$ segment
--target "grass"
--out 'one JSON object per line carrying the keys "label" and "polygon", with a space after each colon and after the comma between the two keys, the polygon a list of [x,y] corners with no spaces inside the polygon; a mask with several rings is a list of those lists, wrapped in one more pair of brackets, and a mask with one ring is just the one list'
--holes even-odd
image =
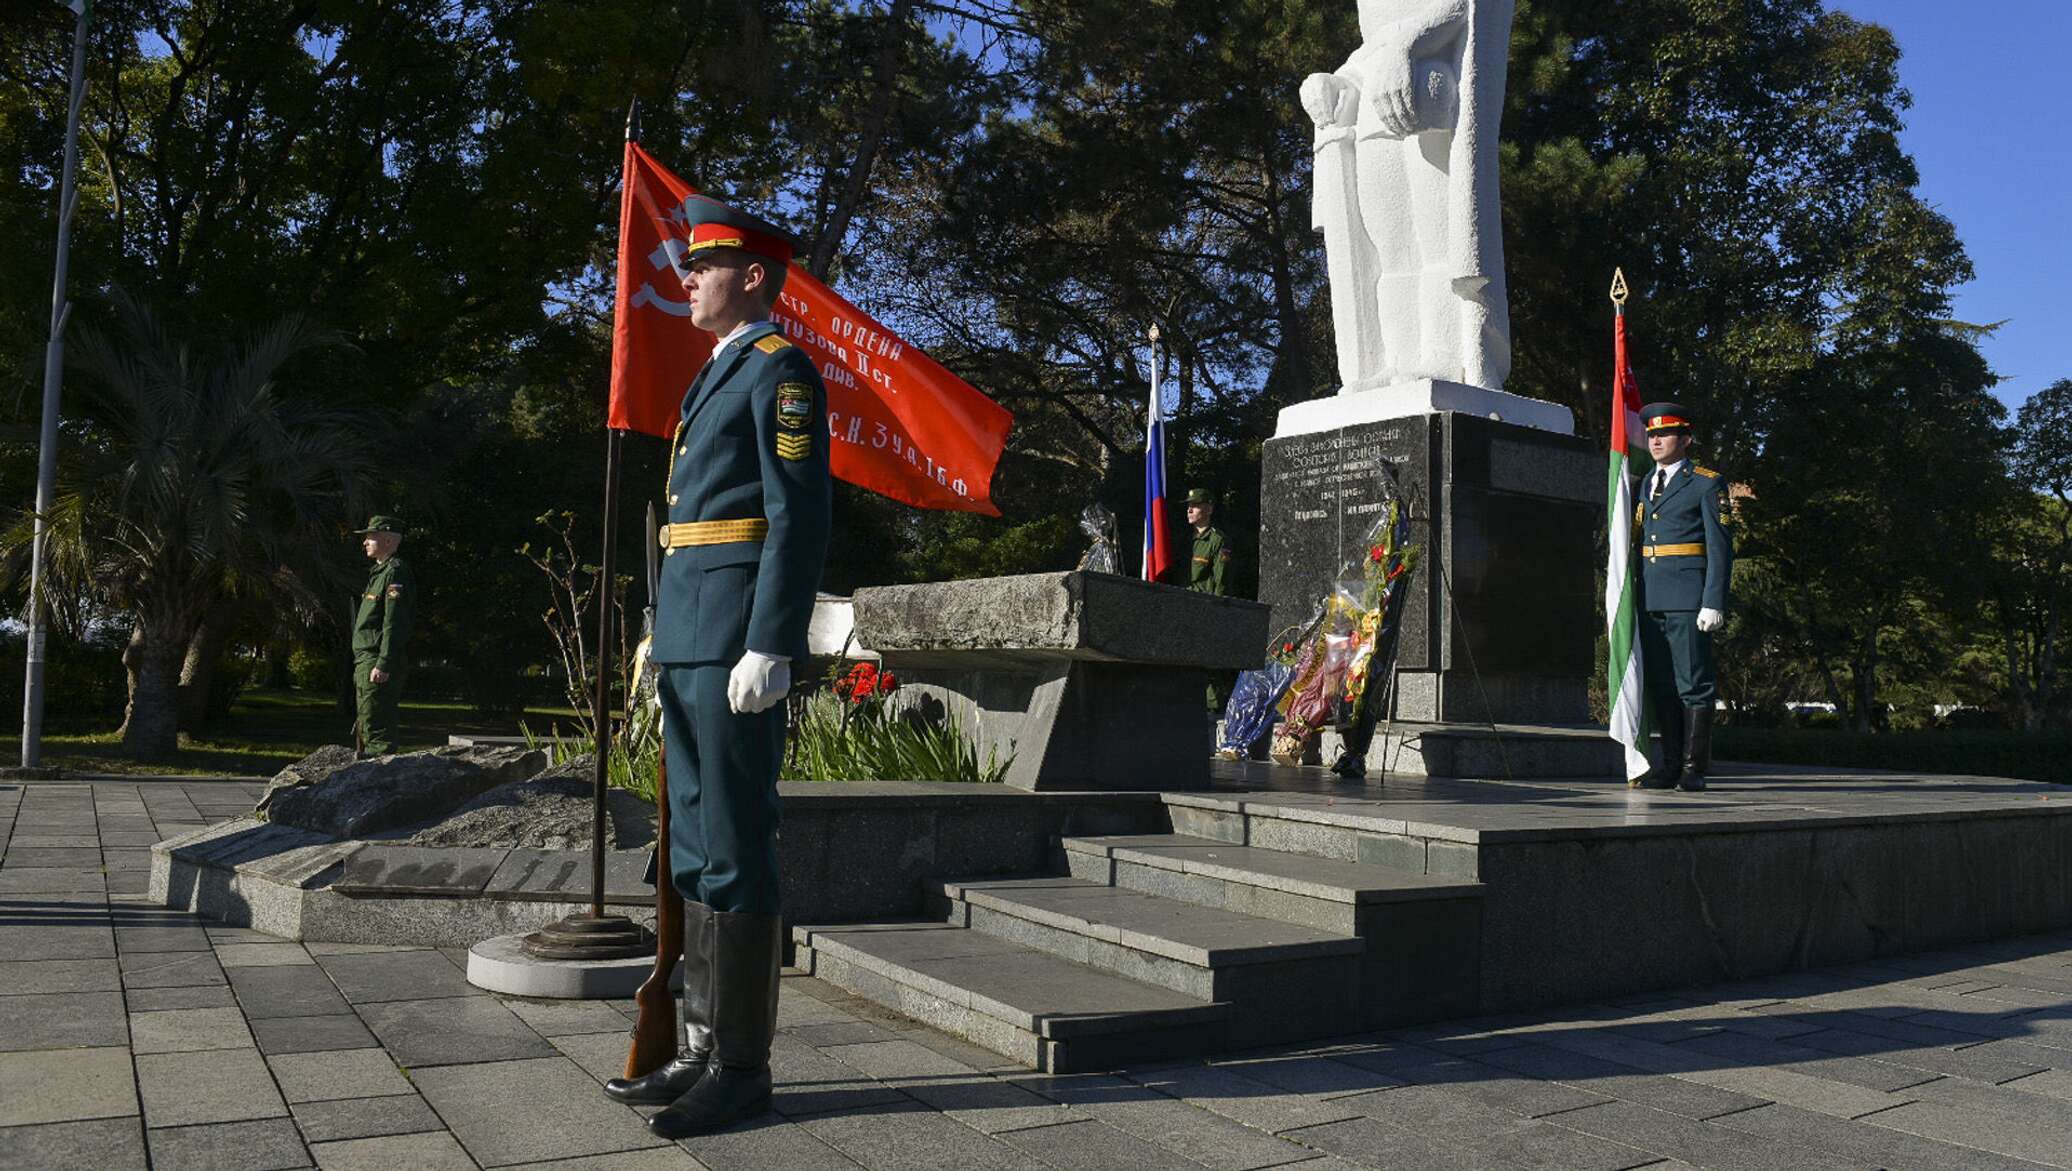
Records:
{"label": "grass", "polygon": [[[170,759],[138,761],[125,754],[114,727],[82,726],[54,712],[43,737],[43,764],[74,772],[150,775],[269,775],[326,744],[352,744],[353,716],[340,711],[332,694],[281,690],[252,690],[240,695],[228,718],[195,736],[182,735],[179,749]],[[572,727],[576,714],[569,708],[533,708],[520,717],[485,717],[464,703],[426,701],[402,704],[401,749],[412,750],[444,746],[449,734],[520,736],[521,722],[536,730]],[[0,739],[0,759],[11,764],[20,761],[20,735]]]}
{"label": "grass", "polygon": [[2072,784],[2072,735],[1979,730],[1870,733],[1808,728],[1758,728],[1721,726],[1715,730],[1715,757],[1733,761],[1884,769],[1945,774],[2005,777]]}

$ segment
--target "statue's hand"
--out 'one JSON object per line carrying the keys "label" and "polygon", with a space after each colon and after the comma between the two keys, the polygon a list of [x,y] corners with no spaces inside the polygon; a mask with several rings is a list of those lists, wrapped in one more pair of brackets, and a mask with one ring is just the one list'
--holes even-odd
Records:
{"label": "statue's hand", "polygon": [[1406,54],[1375,53],[1367,62],[1365,94],[1373,108],[1379,128],[1386,137],[1407,138],[1416,132],[1414,65]]}
{"label": "statue's hand", "polygon": [[1356,118],[1359,92],[1348,80],[1335,74],[1315,73],[1306,78],[1300,89],[1300,98],[1304,108],[1319,130],[1351,126]]}

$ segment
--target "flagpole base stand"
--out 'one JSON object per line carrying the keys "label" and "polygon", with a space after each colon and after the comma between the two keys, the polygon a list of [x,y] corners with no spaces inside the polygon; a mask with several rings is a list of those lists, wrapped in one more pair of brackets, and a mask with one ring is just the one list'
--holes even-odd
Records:
{"label": "flagpole base stand", "polygon": [[618,915],[593,916],[585,913],[569,916],[523,937],[523,946],[528,955],[544,960],[599,961],[645,956],[652,959],[655,946],[654,933],[625,917]]}
{"label": "flagpole base stand", "polygon": [[[620,999],[631,997],[655,970],[655,957],[652,938],[641,955],[615,958],[557,959],[534,956],[522,934],[509,934],[486,939],[470,949],[466,970],[469,983],[489,991],[509,995],[554,999]],[[672,985],[680,987],[680,972]]]}

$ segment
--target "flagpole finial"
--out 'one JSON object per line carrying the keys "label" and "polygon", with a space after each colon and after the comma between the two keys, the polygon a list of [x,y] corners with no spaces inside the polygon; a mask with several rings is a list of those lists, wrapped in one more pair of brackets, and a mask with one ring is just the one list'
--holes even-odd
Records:
{"label": "flagpole finial", "polygon": [[1609,295],[1612,302],[1619,307],[1623,308],[1629,296],[1629,289],[1622,268],[1615,268],[1615,272]]}
{"label": "flagpole finial", "polygon": [[1160,340],[1161,334],[1158,326],[1154,323],[1149,327],[1148,334],[1149,339],[1154,345]]}
{"label": "flagpole finial", "polygon": [[628,143],[637,141],[639,136],[639,121],[638,100],[637,96],[630,100],[625,126],[625,139]]}

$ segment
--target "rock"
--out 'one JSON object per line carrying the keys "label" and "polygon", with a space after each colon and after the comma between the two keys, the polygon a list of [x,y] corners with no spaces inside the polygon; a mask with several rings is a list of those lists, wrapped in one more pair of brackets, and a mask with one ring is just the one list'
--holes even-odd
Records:
{"label": "rock", "polygon": [[322,748],[278,773],[257,806],[256,815],[269,821],[344,838],[364,837],[446,815],[489,789],[534,777],[547,765],[545,752],[517,747],[452,747],[357,760],[349,747],[334,746]]}
{"label": "rock", "polygon": [[[594,754],[582,754],[529,780],[503,785],[482,794],[409,840],[414,846],[507,847],[555,850],[589,849],[591,840],[594,803],[593,779]],[[631,792],[614,788],[606,792],[606,848],[616,850],[639,849],[655,841],[655,807]]]}

